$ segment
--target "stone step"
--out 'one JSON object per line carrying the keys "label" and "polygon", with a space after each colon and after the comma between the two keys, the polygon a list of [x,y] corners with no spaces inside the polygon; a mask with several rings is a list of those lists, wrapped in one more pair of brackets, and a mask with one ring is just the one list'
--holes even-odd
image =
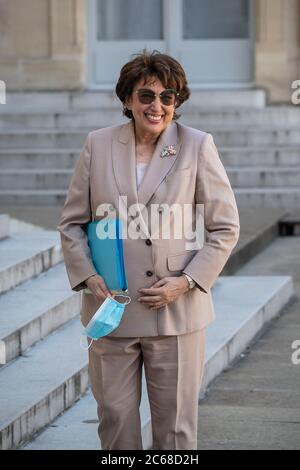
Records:
{"label": "stone step", "polygon": [[[0,170],[0,187],[4,190],[22,189],[43,190],[51,189],[52,190],[59,190],[68,189],[73,171],[73,169],[49,169],[40,168],[36,169],[8,169]],[[296,166],[292,167],[282,167],[278,168],[266,167],[227,167],[227,172],[231,183],[234,188],[269,187],[300,187],[300,167]]]}
{"label": "stone step", "polygon": [[220,157],[225,167],[234,166],[246,167],[267,166],[267,167],[296,166],[300,165],[300,145],[292,146],[279,146],[268,145],[269,146],[230,147],[220,146],[218,149]]}
{"label": "stone step", "polygon": [[68,279],[64,264],[60,264],[43,273],[34,279],[26,282],[12,290],[0,296],[0,311],[3,312],[0,325],[0,364],[5,364],[23,354],[27,349],[70,320],[80,313],[81,305],[81,297],[79,293],[73,292],[70,288]]}
{"label": "stone step", "polygon": [[256,128],[261,127],[276,127],[280,126],[285,127],[292,127],[300,125],[300,106],[268,106],[260,109],[250,108],[243,108],[221,107],[218,109],[203,109],[201,105],[197,106],[190,106],[188,103],[182,107],[182,114],[180,121],[193,127],[222,126],[244,127],[243,126]]}
{"label": "stone step", "polygon": [[37,276],[41,273],[46,271],[50,268],[61,262],[63,259],[59,235],[58,231],[40,231],[35,233],[11,233],[9,237],[0,242],[0,294],[10,290],[22,283]]}
{"label": "stone step", "polygon": [[[67,169],[74,168],[80,154],[81,148],[76,148],[62,149],[58,148],[54,150],[50,149],[40,148],[0,149],[0,169],[22,169],[39,168],[50,169],[54,168],[61,169]],[[281,146],[270,146],[264,147],[260,146],[240,147],[230,147],[220,146],[218,150],[222,161],[225,166],[272,166],[276,167],[285,166],[300,166],[300,145],[296,146]]]}
{"label": "stone step", "polygon": [[[229,277],[220,277],[213,288],[212,292],[216,315],[216,320],[207,328],[206,337],[206,365],[200,397],[201,397],[212,380],[224,370],[234,360],[241,354],[265,324],[275,317],[291,298],[293,294],[293,285],[292,280],[289,276]],[[90,393],[59,417],[48,427],[21,448],[28,450],[75,449],[99,449],[99,443],[97,435],[97,424],[96,404]],[[150,418],[147,391],[143,383],[143,390],[142,399],[148,414],[142,414],[144,449],[149,449],[152,443],[149,436]]]}
{"label": "stone step", "polygon": [[[103,127],[122,123],[129,121],[122,114],[122,108],[119,102],[108,107],[97,106],[97,109],[59,110],[39,111],[29,111],[25,109],[21,109],[15,110],[11,108],[4,109],[0,114],[0,129],[45,128],[76,128],[80,127],[85,128]],[[228,108],[206,109],[200,106],[187,103],[180,108],[179,112],[181,115],[180,121],[193,127],[224,125],[228,126],[237,127],[280,126],[300,126],[300,111],[299,107],[293,106],[269,106],[265,108],[258,109],[244,108]]]}
{"label": "stone step", "polygon": [[[21,169],[40,168],[49,169],[53,168],[62,169],[67,169],[74,168],[80,154],[81,148],[77,148],[55,149],[56,150],[40,148],[0,149],[0,169]],[[295,166],[300,165],[300,145],[296,146],[270,146],[264,147],[260,146],[244,147],[230,147],[220,146],[218,150],[222,161],[225,166],[272,166],[276,167],[285,166]]]}
{"label": "stone step", "polygon": [[1,113],[19,113],[21,109],[24,112],[40,112],[51,111],[56,112],[65,110],[71,107],[72,99],[74,95],[76,103],[76,99],[77,93],[74,93],[64,92],[6,92],[6,104]]}
{"label": "stone step", "polygon": [[44,112],[45,113],[25,113],[21,111],[16,111],[15,113],[9,112],[3,113],[1,110],[0,117],[0,130],[21,129],[25,128],[30,129],[38,128],[37,129],[50,129],[56,127],[56,114]]}
{"label": "stone step", "polygon": [[73,404],[86,391],[88,383],[87,362],[87,352],[81,349],[79,345],[79,339],[82,331],[82,327],[79,318],[75,318],[30,349],[21,357],[1,368],[0,373],[0,406],[1,410],[0,427],[0,441],[2,450],[16,448],[22,441],[26,440],[36,432],[48,424],[58,415]]}
{"label": "stone step", "polygon": [[34,148],[26,149],[0,149],[0,168],[4,170],[7,169],[34,169],[38,168],[49,169],[55,168],[60,169],[73,169],[76,163],[79,158],[81,149],[79,147],[75,149],[54,149],[56,150],[39,148],[35,149]]}
{"label": "stone step", "polygon": [[23,189],[28,190],[45,190],[49,189],[54,190],[59,189],[68,189],[73,171],[73,169],[48,169],[40,168],[38,169],[10,169],[0,170],[0,188],[4,190],[8,189],[12,190],[15,188],[19,190]]}
{"label": "stone step", "polygon": [[0,199],[2,205],[11,206],[63,206],[67,195],[67,190],[0,190]]}
{"label": "stone step", "polygon": [[[290,187],[291,189],[295,188],[300,189],[300,166],[288,167],[284,167],[276,168],[263,166],[265,167],[228,167],[226,168],[228,176],[232,186],[234,189],[241,188],[251,188],[256,187],[263,188],[267,187],[272,188]],[[1,180],[1,172],[0,174],[0,182]]]}
{"label": "stone step", "polygon": [[2,240],[8,237],[10,233],[10,216],[7,214],[0,214],[0,240]]}
{"label": "stone step", "polygon": [[[89,388],[88,392],[74,405],[70,409],[66,411],[49,426],[27,444],[20,447],[23,450],[58,450],[62,449],[69,450],[98,450],[101,448],[97,431],[98,426],[97,407],[95,400]],[[152,433],[151,422],[149,418],[150,414],[144,375],[144,368],[143,366],[142,389],[142,398],[140,408],[140,412],[142,435],[143,449],[150,449],[152,445]]]}
{"label": "stone step", "polygon": [[[43,231],[47,230],[45,227],[22,220],[12,217],[11,218],[11,232],[30,232],[30,233],[39,231]],[[24,208],[20,208],[22,209],[19,209],[19,214],[17,214],[17,216],[21,216],[24,220]],[[49,221],[49,211],[45,214],[45,216]],[[52,226],[48,229],[52,230]],[[36,209],[34,211],[36,214]]]}
{"label": "stone step", "polygon": [[[6,97],[6,104],[1,111],[4,113],[14,112],[19,113],[21,109],[23,112],[63,112],[69,110],[75,113],[81,110],[97,110],[100,108],[116,108],[120,109],[120,101],[113,90],[109,91],[75,91],[57,92],[53,91],[49,92],[7,92]],[[245,107],[248,109],[264,109],[266,102],[266,92],[262,89],[247,89],[245,90],[193,90],[190,98],[188,102],[191,106],[204,107],[208,109],[214,108],[219,109],[220,107],[238,109]]]}
{"label": "stone step", "polygon": [[205,126],[204,131],[212,133],[215,142],[218,147],[225,146],[261,146],[259,147],[272,145],[273,146],[293,146],[291,147],[299,146],[300,142],[300,126],[287,128],[288,127],[260,128],[243,128],[237,129]]}
{"label": "stone step", "polygon": [[107,108],[103,108],[96,110],[92,110],[75,112],[43,113],[21,113],[11,114],[13,113],[0,114],[0,130],[21,129],[48,129],[81,128],[92,128],[103,127],[125,123],[129,120],[123,116],[121,105],[118,109]]}
{"label": "stone step", "polygon": [[[300,127],[274,127],[256,128],[242,127],[238,129],[232,128],[206,126],[203,130],[212,133],[217,146],[264,146],[273,145],[290,146],[294,147],[300,144]],[[82,147],[90,129],[46,129],[27,130],[22,129],[16,130],[0,130],[0,149],[27,148],[51,148],[52,150],[58,148]]]}
{"label": "stone step", "polygon": [[234,191],[237,203],[238,203],[239,207],[262,207],[283,208],[291,210],[299,209],[300,205],[300,188],[292,187],[294,188],[284,187],[279,188],[269,187],[262,188],[258,187],[253,188],[235,188]]}
{"label": "stone step", "polygon": [[63,206],[67,195],[67,190],[0,190],[0,196],[1,204],[7,206]]}
{"label": "stone step", "polygon": [[[97,429],[99,424],[97,414],[97,405],[90,389],[85,396],[53,422],[52,426],[48,426],[41,434],[34,438],[27,444],[21,447],[22,450],[41,450],[45,449],[52,450],[58,450],[62,449],[71,450],[99,450],[101,447],[99,441]],[[152,445],[152,433],[151,422],[149,418],[150,414],[148,402],[143,367],[142,388],[142,399],[140,408],[143,448],[150,449]]]}
{"label": "stone step", "polygon": [[45,130],[29,130],[19,129],[21,130],[0,131],[0,149],[13,149],[36,148],[55,149],[59,148],[63,149],[73,147],[82,147],[89,131],[81,129],[76,130],[72,129],[58,130],[49,129]]}

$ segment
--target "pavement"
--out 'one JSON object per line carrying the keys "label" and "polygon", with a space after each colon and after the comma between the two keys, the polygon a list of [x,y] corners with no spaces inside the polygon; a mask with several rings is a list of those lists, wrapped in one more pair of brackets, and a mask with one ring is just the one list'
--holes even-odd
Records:
{"label": "pavement", "polygon": [[32,224],[40,226],[48,230],[56,230],[59,220],[62,209],[62,207],[58,206],[0,206],[0,214],[7,213],[13,218]]}
{"label": "pavement", "polygon": [[235,275],[292,275],[296,294],[294,300],[281,312],[280,316],[271,322],[235,364],[222,373],[210,386],[204,399],[199,402],[198,450],[300,450],[300,365],[293,365],[291,358],[293,352],[292,343],[300,338],[300,237],[277,238],[269,247],[238,271]]}

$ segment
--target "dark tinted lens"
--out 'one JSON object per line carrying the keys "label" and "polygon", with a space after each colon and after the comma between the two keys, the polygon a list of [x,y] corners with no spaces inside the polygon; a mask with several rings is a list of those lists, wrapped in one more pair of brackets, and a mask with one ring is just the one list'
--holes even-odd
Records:
{"label": "dark tinted lens", "polygon": [[150,104],[155,98],[155,93],[150,90],[139,90],[138,95],[140,99],[141,103],[146,104]]}
{"label": "dark tinted lens", "polygon": [[161,96],[161,100],[164,105],[173,105],[175,102],[175,92],[171,91],[166,91],[162,92],[160,96]]}

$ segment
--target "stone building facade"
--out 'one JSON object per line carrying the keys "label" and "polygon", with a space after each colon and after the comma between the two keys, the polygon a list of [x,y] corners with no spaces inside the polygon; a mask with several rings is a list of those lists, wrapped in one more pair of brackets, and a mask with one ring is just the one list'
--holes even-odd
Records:
{"label": "stone building facade", "polygon": [[[95,40],[91,35],[94,25],[95,16],[99,19],[99,10],[107,13],[108,3],[102,0],[0,0],[0,80],[5,81],[8,92],[25,91],[91,90],[95,88],[94,74],[100,73],[105,70],[108,74],[101,83],[101,76],[97,89],[112,89],[116,78],[113,71],[114,62],[118,62],[117,53],[126,61],[129,49],[124,46],[124,38],[120,36],[117,41],[99,41],[95,50]],[[169,42],[144,40],[140,38],[132,42],[132,53],[137,52],[136,48],[145,45],[151,47],[157,43],[163,51],[175,56],[177,44],[184,58],[191,52],[191,71],[197,78],[197,64],[201,63],[203,57],[215,57],[214,47],[220,43],[221,51],[224,45],[232,44],[231,48],[222,53],[224,60],[222,68],[226,73],[226,51],[230,54],[233,61],[228,71],[236,71],[242,78],[237,80],[229,73],[226,85],[232,88],[261,88],[266,90],[268,103],[290,103],[292,82],[300,78],[300,0],[246,0],[242,7],[253,7],[250,28],[254,33],[254,39],[248,41],[248,49],[253,55],[253,61],[245,65],[240,45],[247,44],[243,38],[233,42],[224,37],[224,41],[217,40],[199,35],[186,45],[178,40],[178,35],[173,25],[185,12],[184,7],[197,8],[192,0],[174,0],[170,8],[170,0],[157,0],[165,15],[163,26],[171,38]],[[243,71],[249,66],[252,77],[243,83]],[[226,78],[213,84],[213,89],[223,88]],[[212,70],[204,87],[210,82],[215,70]],[[218,15],[210,15],[211,20],[215,20]],[[195,86],[202,87],[195,78]],[[240,56],[233,57],[235,49]],[[93,68],[98,59],[98,69]],[[193,21],[193,17],[189,19],[187,14],[187,21]],[[210,28],[214,27],[213,21]]]}

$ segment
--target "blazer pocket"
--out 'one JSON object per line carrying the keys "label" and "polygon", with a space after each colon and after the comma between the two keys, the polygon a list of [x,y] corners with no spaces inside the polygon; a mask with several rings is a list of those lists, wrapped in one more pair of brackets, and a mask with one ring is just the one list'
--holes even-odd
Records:
{"label": "blazer pocket", "polygon": [[179,271],[184,269],[189,262],[194,256],[198,251],[199,250],[193,250],[189,251],[186,251],[181,253],[170,255],[167,256],[167,262],[168,270],[171,271]]}
{"label": "blazer pocket", "polygon": [[175,176],[179,177],[180,178],[186,176],[187,176],[191,173],[192,167],[186,167],[188,168],[183,168],[177,169],[166,175],[165,180],[167,180],[172,177]]}

